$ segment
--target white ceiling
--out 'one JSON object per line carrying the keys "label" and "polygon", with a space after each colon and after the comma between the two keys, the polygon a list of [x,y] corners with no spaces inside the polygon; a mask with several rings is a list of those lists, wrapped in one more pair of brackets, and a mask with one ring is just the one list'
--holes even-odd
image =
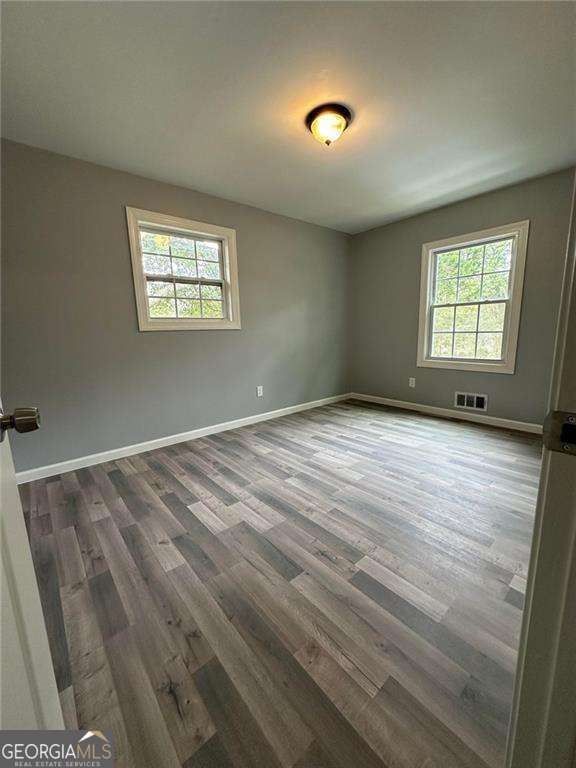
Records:
{"label": "white ceiling", "polygon": [[[332,2],[60,2],[6,2],[2,3],[3,135],[11,139],[206,192],[347,232],[356,232],[576,162],[575,29],[576,4],[569,2]],[[340,100],[355,110],[356,119],[340,141],[328,149],[315,142],[302,123],[308,110],[326,100]]]}

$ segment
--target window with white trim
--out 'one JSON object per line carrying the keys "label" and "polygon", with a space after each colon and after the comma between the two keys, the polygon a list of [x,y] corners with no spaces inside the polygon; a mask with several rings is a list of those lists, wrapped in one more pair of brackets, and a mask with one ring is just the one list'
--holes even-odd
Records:
{"label": "window with white trim", "polygon": [[529,221],[517,223],[423,245],[418,353],[418,366],[506,373],[514,373],[519,325]]}
{"label": "window with white trim", "polygon": [[140,330],[195,330],[240,329],[240,317],[235,230],[204,223],[132,208],[126,208],[139,324]]}

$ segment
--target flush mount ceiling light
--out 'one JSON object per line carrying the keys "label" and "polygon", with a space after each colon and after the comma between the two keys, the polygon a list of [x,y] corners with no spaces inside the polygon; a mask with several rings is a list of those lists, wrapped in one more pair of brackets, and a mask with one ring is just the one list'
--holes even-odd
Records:
{"label": "flush mount ceiling light", "polygon": [[310,111],[306,118],[306,125],[316,140],[328,146],[339,138],[352,121],[352,114],[350,110],[343,105],[336,103],[328,103],[319,106]]}

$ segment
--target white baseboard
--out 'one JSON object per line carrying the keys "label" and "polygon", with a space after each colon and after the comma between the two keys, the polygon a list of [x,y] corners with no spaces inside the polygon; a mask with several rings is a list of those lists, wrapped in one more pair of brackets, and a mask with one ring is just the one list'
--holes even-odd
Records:
{"label": "white baseboard", "polygon": [[111,450],[80,457],[45,466],[22,471],[16,473],[16,482],[21,484],[117,459],[122,458],[155,449],[199,438],[204,436],[234,429],[298,412],[315,408],[349,399],[350,394],[342,394],[283,408],[201,428]]}
{"label": "white baseboard", "polygon": [[372,402],[392,407],[420,412],[445,418],[468,421],[503,428],[537,434],[542,434],[542,425],[533,423],[517,421],[483,414],[477,414],[450,408],[444,408],[383,397],[350,392],[349,398],[363,401]]}
{"label": "white baseboard", "polygon": [[111,450],[72,459],[46,466],[26,470],[16,473],[17,484],[21,484],[94,465],[124,457],[222,432],[295,413],[350,399],[372,402],[392,407],[420,412],[445,418],[469,421],[507,429],[517,430],[537,434],[542,434],[542,425],[512,420],[480,414],[469,413],[447,408],[443,408],[383,397],[356,393],[346,393],[279,409],[205,427]]}

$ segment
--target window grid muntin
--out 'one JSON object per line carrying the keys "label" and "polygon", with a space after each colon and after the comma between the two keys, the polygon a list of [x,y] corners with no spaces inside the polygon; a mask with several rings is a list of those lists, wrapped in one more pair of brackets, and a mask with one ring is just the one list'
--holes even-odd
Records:
{"label": "window grid muntin", "polygon": [[[504,360],[508,326],[512,284],[517,237],[508,235],[455,246],[444,247],[433,251],[430,267],[432,271],[431,288],[428,310],[428,359],[440,361],[469,362],[500,362]],[[480,298],[478,301],[435,303],[438,281],[457,281],[456,299],[459,293],[459,282],[461,278],[477,277],[481,277],[479,294]],[[437,333],[451,334],[451,356],[433,356],[434,326],[434,310],[439,308],[453,308],[453,319],[451,331],[442,330]],[[492,244],[510,242],[509,261],[509,268],[505,270],[491,270],[485,273],[484,268],[486,264],[486,246]],[[502,327],[502,331],[479,331],[481,305],[504,304],[505,308]],[[487,299],[483,300],[482,297],[485,275],[500,274],[508,273],[507,298]],[[482,272],[461,275],[462,251],[482,245]],[[499,334],[500,338],[500,356],[496,358],[478,357],[478,351],[479,337],[481,333]],[[467,331],[456,331],[456,309],[460,306],[477,306],[476,331]],[[450,253],[458,251],[458,268],[457,275],[444,278],[438,278],[438,257],[445,253]],[[454,352],[456,340],[456,334],[475,333],[475,350],[474,357],[455,357]]]}
{"label": "window grid muntin", "polygon": [[[432,343],[435,335],[444,334],[448,334],[452,336],[451,350],[451,356],[434,356],[430,354],[431,358],[436,360],[488,360],[490,361],[502,359],[502,355],[504,351],[504,339],[506,331],[508,316],[508,308],[509,300],[499,299],[480,302],[471,302],[455,304],[431,305],[430,312],[430,350],[432,350]],[[456,341],[456,336],[466,335],[467,334],[475,336],[475,355],[477,355],[478,345],[481,336],[485,334],[497,335],[501,336],[501,354],[500,358],[454,357],[454,349]],[[502,330],[480,330],[481,306],[503,305],[505,308],[502,325]],[[474,330],[456,330],[456,309],[460,307],[466,307],[468,306],[477,307],[476,320],[476,326]],[[434,321],[434,309],[452,309],[453,313],[452,318],[452,328],[435,330]]]}
{"label": "window grid muntin", "polygon": [[[148,317],[153,320],[203,320],[210,321],[226,319],[228,315],[227,286],[225,278],[224,247],[222,240],[209,236],[195,237],[186,232],[170,229],[157,229],[141,226],[138,228],[142,268],[146,286],[146,297]],[[144,250],[142,243],[142,234],[172,236],[191,241],[193,245],[194,257],[178,254],[173,254],[171,241],[168,246],[168,254],[156,253]],[[184,276],[174,274],[173,259],[192,261],[196,266],[196,272],[198,276],[198,262],[205,264],[218,264],[221,277],[217,279]],[[144,259],[145,255],[152,256],[158,256],[170,259],[171,275],[163,274],[159,275],[145,272]],[[175,315],[156,316],[151,314],[150,299],[167,299],[174,302]],[[203,242],[212,242],[218,244],[218,260],[198,259],[197,244]],[[164,282],[173,286],[173,296],[150,296],[148,286],[149,282]],[[200,305],[200,316],[178,314],[178,300],[183,301],[198,301]],[[199,298],[177,297],[176,290],[176,284],[190,284],[199,286]],[[201,285],[211,285],[220,287],[222,299],[203,299]],[[204,315],[203,301],[218,302],[221,306],[221,316]]]}

